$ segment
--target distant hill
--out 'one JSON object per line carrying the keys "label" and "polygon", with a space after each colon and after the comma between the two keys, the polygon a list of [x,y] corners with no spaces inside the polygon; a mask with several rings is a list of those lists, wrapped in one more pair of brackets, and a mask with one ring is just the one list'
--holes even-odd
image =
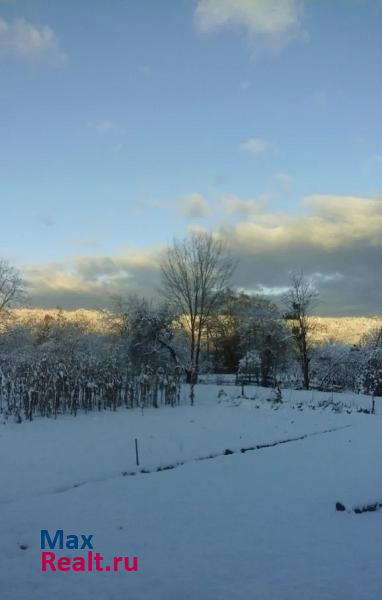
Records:
{"label": "distant hill", "polygon": [[372,317],[320,317],[314,317],[316,328],[314,334],[314,338],[319,342],[332,340],[345,343],[355,344],[361,339],[363,335],[377,328],[382,327],[382,317],[378,316]]}
{"label": "distant hill", "polygon": [[[368,317],[324,317],[316,316],[314,319],[316,326],[314,334],[314,338],[320,342],[328,341],[332,340],[345,343],[357,343],[363,335],[378,327],[382,327],[382,316]],[[101,331],[105,329],[104,320],[104,312],[90,309],[78,309],[76,310],[64,310],[62,311],[67,319],[75,321],[80,320],[91,329],[95,331]],[[58,314],[58,309],[28,309],[24,308],[15,310],[14,313],[18,322],[23,323],[34,322],[43,320],[46,315],[54,316]]]}
{"label": "distant hill", "polygon": [[80,321],[87,325],[92,331],[102,331],[104,328],[104,316],[105,312],[92,309],[61,310],[57,309],[53,309],[35,308],[31,309],[25,308],[20,308],[13,311],[16,321],[23,324],[34,323],[41,321],[48,315],[55,318],[60,312],[70,321]]}

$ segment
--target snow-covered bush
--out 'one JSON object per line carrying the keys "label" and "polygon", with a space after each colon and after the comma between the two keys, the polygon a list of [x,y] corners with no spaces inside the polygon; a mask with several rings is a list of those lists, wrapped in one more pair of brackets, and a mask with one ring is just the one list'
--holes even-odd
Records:
{"label": "snow-covered bush", "polygon": [[114,311],[105,314],[105,323],[111,334],[113,339],[119,343],[121,350],[124,349],[134,367],[138,367],[144,362],[156,367],[170,365],[174,367],[187,364],[187,355],[186,342],[181,327],[176,325],[176,317],[167,305],[156,305],[136,296],[131,296],[125,301],[118,299]]}
{"label": "snow-covered bush", "polygon": [[364,393],[370,394],[378,396],[382,396],[382,347],[368,347],[363,350],[364,359],[359,379],[361,388]]}
{"label": "snow-covered bush", "polygon": [[120,405],[129,408],[178,404],[182,369],[174,364],[159,366],[154,362],[149,364],[137,349],[130,353],[123,340],[87,331],[80,322],[74,323],[67,321],[60,312],[56,319],[49,318],[33,327],[15,328],[0,337],[0,412],[32,420],[33,416],[54,416],[67,413],[76,415],[79,410],[86,411],[109,409],[116,410]]}
{"label": "snow-covered bush", "polygon": [[246,383],[246,384],[255,383],[259,384],[260,380],[261,358],[259,352],[256,350],[252,350],[247,352],[243,358],[239,362],[238,377],[238,381]]}
{"label": "snow-covered bush", "polygon": [[330,342],[315,347],[311,367],[311,381],[317,389],[330,391],[335,390],[349,390],[358,391],[360,374],[362,370],[364,361],[364,353],[360,347]]}

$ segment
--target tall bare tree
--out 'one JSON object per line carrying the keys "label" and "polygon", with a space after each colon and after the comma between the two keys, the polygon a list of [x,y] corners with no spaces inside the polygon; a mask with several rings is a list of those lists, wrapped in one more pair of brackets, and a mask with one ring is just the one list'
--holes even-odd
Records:
{"label": "tall bare tree", "polygon": [[318,294],[311,282],[304,277],[303,273],[298,274],[293,274],[291,278],[291,286],[289,290],[283,298],[286,309],[285,319],[290,322],[292,334],[302,371],[304,388],[309,390],[310,382],[310,364],[312,356],[312,349],[311,334],[314,328],[314,324],[311,317],[311,313],[316,304],[318,298]]}
{"label": "tall bare tree", "polygon": [[6,322],[10,315],[10,309],[16,306],[24,297],[24,289],[23,280],[19,272],[6,261],[0,258],[0,331],[4,328]]}
{"label": "tall bare tree", "polygon": [[213,314],[223,297],[236,265],[224,243],[209,233],[193,233],[182,241],[175,240],[165,253],[161,264],[162,290],[165,297],[177,310],[189,340],[189,365],[186,371],[188,383],[197,383],[203,337],[209,317]]}

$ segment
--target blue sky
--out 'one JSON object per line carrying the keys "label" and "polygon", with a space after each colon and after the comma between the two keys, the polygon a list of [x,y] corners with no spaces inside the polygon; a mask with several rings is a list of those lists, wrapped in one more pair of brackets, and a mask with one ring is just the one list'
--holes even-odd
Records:
{"label": "blue sky", "polygon": [[[246,289],[285,285],[288,265],[275,265],[275,250],[286,253],[291,243],[291,267],[302,267],[319,281],[340,281],[343,288],[360,285],[346,268],[346,248],[358,257],[357,274],[380,262],[375,253],[379,234],[373,225],[375,212],[380,217],[382,162],[382,35],[382,3],[378,0],[322,0],[318,2],[289,0],[145,0],[84,1],[0,0],[0,170],[2,217],[0,255],[24,270],[37,303],[101,304],[107,278],[123,291],[147,278],[135,272],[143,264],[155,271],[156,249],[195,226],[228,233],[246,265],[260,256],[265,270],[239,269],[236,283]],[[297,266],[294,232],[315,226],[319,223],[314,260]],[[375,312],[377,308],[360,299],[344,307],[345,312]],[[335,313],[343,305],[338,286],[328,296]],[[321,233],[335,222],[339,225],[330,242],[322,241]],[[268,247],[281,226],[282,245]],[[263,244],[260,249],[250,242],[259,230]],[[339,248],[333,250],[333,239],[342,240]],[[307,255],[306,238],[299,251]],[[372,252],[371,262],[364,257],[368,249]]]}

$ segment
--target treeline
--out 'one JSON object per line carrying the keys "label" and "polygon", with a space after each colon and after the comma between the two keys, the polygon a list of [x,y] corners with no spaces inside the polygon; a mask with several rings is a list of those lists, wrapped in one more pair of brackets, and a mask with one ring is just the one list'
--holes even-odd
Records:
{"label": "treeline", "polygon": [[[189,337],[183,323],[184,316],[172,313],[168,306],[155,304],[139,297],[131,297],[124,301],[119,301],[114,310],[102,312],[104,324],[102,333],[93,331],[86,321],[69,319],[63,311],[48,315],[43,320],[20,324],[9,323],[0,336],[0,408],[22,413],[28,418],[35,413],[46,415],[108,408],[145,406],[176,405],[179,401],[179,386],[181,381],[186,381],[189,370]],[[296,325],[268,299],[227,290],[216,314],[210,315],[201,339],[199,373],[236,373],[239,381],[268,386],[305,387],[300,349],[301,343],[296,344]],[[382,395],[382,349],[378,330],[364,337],[360,344],[352,346],[333,342],[318,344],[314,342],[314,329],[309,329],[305,345],[308,359],[309,387],[325,390],[345,390]]]}
{"label": "treeline", "polygon": [[239,380],[266,386],[314,387],[323,390],[350,390],[382,396],[382,336],[380,331],[372,332],[356,346],[332,343],[315,344],[313,311],[319,298],[313,284],[301,274],[292,275],[289,289],[277,305],[267,298],[236,291],[229,286],[235,264],[223,243],[209,234],[194,234],[182,241],[175,241],[161,257],[162,284],[156,303],[136,296],[118,299],[112,310],[102,311],[103,326],[101,332],[94,332],[83,319],[69,320],[61,310],[40,320],[21,323],[12,321],[11,308],[23,302],[23,282],[16,270],[0,260],[0,410],[30,419],[36,414],[54,416],[60,413],[109,409],[167,405],[175,406],[179,402],[181,381],[189,382],[191,389],[190,398],[193,403],[193,387],[202,372],[237,373]]}

